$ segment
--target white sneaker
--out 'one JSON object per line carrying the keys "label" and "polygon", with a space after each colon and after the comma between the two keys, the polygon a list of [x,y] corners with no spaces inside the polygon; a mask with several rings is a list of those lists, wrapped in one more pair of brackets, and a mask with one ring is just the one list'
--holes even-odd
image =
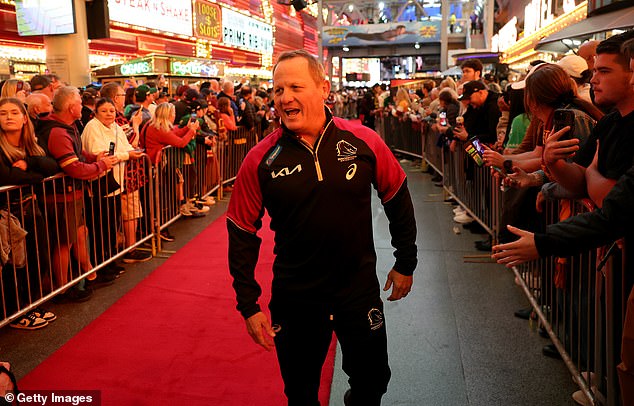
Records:
{"label": "white sneaker", "polygon": [[455,216],[453,219],[456,222],[462,224],[468,224],[474,221],[473,218],[471,218],[466,212]]}
{"label": "white sneaker", "polygon": [[187,203],[180,206],[180,214],[187,217],[192,216],[192,212],[190,211],[190,207],[189,203]]}
{"label": "white sneaker", "polygon": [[201,204],[205,206],[212,206],[216,204],[216,202],[214,198],[210,196],[204,198],[196,200],[195,204],[196,203]]}
{"label": "white sneaker", "polygon": [[211,209],[207,206],[205,206],[201,204],[191,201],[186,204],[189,210],[192,214],[203,214],[209,211]]}
{"label": "white sneaker", "polygon": [[457,206],[457,207],[453,209],[454,214],[457,215],[464,213],[466,213],[466,210],[460,206]]}
{"label": "white sneaker", "polygon": [[[572,399],[578,404],[584,406],[592,406],[592,404],[586,397],[580,389],[572,394]],[[597,393],[597,387],[593,385],[590,390],[595,394]]]}

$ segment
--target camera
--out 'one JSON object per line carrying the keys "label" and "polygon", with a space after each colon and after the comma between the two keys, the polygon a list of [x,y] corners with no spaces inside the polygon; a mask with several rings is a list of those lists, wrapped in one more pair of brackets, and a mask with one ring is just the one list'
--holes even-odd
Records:
{"label": "camera", "polygon": [[192,113],[190,117],[190,123],[192,123],[196,122],[198,117],[196,113]]}

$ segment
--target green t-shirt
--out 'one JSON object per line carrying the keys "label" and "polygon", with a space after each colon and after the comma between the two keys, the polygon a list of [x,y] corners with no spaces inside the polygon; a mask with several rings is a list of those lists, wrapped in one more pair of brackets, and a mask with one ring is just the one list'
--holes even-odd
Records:
{"label": "green t-shirt", "polygon": [[523,140],[525,136],[528,127],[530,123],[530,119],[526,113],[522,113],[514,118],[511,125],[511,128],[507,143],[504,147],[510,149],[515,149],[519,147]]}

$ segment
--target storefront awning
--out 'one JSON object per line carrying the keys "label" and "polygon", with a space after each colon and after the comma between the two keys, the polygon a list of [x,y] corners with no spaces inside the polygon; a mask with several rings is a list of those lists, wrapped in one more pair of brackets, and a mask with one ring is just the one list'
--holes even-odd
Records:
{"label": "storefront awning", "polygon": [[577,39],[582,41],[588,39],[594,34],[617,29],[624,30],[634,27],[634,6],[627,8],[595,16],[589,17],[584,20],[569,26],[551,35],[540,40],[535,47],[536,50],[540,50],[566,53],[572,46],[567,46],[564,40]]}

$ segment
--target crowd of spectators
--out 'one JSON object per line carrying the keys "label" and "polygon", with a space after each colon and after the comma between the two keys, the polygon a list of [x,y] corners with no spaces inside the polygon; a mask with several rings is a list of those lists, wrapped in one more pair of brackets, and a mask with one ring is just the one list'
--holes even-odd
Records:
{"label": "crowd of spectators", "polygon": [[[392,88],[389,92],[376,85],[363,96],[364,108],[360,118],[366,126],[374,127],[376,117],[392,115],[406,121],[427,123],[426,133],[439,139],[436,144],[445,154],[467,149],[477,140],[485,147],[480,162],[491,168],[491,174],[502,186],[498,247],[492,247],[492,239],[464,208],[458,205],[454,210],[454,221],[473,231],[487,234],[487,238],[475,244],[477,249],[488,252],[495,250],[495,258],[510,266],[548,254],[565,256],[576,250],[600,245],[606,238],[575,244],[571,242],[606,228],[570,218],[570,201],[582,198],[599,209],[598,216],[611,193],[631,194],[628,184],[618,189],[620,182],[626,183],[633,164],[634,142],[630,133],[634,114],[634,53],[634,31],[630,30],[601,41],[589,41],[581,46],[577,54],[568,55],[553,63],[534,61],[522,79],[511,83],[497,83],[493,74],[483,75],[483,64],[474,58],[462,64],[462,77],[455,86],[429,81],[418,89]],[[620,369],[621,395],[631,403],[634,396],[627,391],[634,366],[628,335],[624,334]],[[557,202],[558,216],[563,232],[543,235],[544,219],[541,212],[547,199]],[[614,239],[626,237],[620,246],[628,259],[630,229],[623,228],[632,221],[627,217],[610,234]],[[563,289],[560,278],[573,265],[564,257],[557,259],[555,287]],[[474,167],[479,164],[463,153],[464,173],[459,174],[468,183],[473,180]],[[624,276],[618,290],[629,293],[634,285],[626,258]],[[632,211],[623,204],[633,197],[617,195],[611,210]],[[489,190],[474,190],[488,207],[491,194]],[[543,349],[544,355],[559,357],[557,349],[551,344]],[[588,402],[580,391],[572,396],[580,405]],[[532,309],[521,309],[515,316],[528,319]],[[634,311],[634,300],[624,298],[628,314]],[[442,177],[436,174],[437,186],[443,186]],[[600,381],[588,383],[595,390]],[[625,323],[624,332],[634,330]],[[585,378],[594,377],[594,374],[583,373]],[[582,366],[591,368],[586,359]]]}
{"label": "crowd of spectators", "polygon": [[[202,217],[215,202],[213,197],[202,197],[196,187],[195,145],[202,145],[206,152],[204,166],[207,177],[218,179],[220,172],[217,156],[218,144],[226,140],[228,130],[257,128],[260,134],[275,127],[270,94],[266,88],[259,89],[248,84],[213,80],[196,84],[179,86],[171,99],[164,78],[139,84],[133,80],[113,81],[80,89],[64,84],[56,75],[36,75],[28,81],[10,79],[0,83],[0,186],[28,185],[33,187],[8,189],[0,194],[0,240],[2,248],[3,313],[6,318],[55,290],[60,290],[52,299],[57,302],[89,300],[94,288],[111,284],[125,271],[124,265],[152,259],[151,250],[136,247],[140,226],[148,221],[148,177],[152,176],[144,162],[145,156],[160,171],[176,171],[179,181],[175,198],[180,204],[180,215],[187,217]],[[27,330],[39,329],[56,319],[56,315],[40,306],[10,322],[10,326]],[[163,146],[178,147],[177,167],[165,167],[161,160]],[[46,190],[43,180],[56,174],[66,175]],[[165,242],[175,238],[165,228],[160,235]],[[116,261],[108,261],[127,247],[127,252]],[[95,272],[91,272],[97,264],[104,264]],[[81,281],[69,287],[76,278]]]}

